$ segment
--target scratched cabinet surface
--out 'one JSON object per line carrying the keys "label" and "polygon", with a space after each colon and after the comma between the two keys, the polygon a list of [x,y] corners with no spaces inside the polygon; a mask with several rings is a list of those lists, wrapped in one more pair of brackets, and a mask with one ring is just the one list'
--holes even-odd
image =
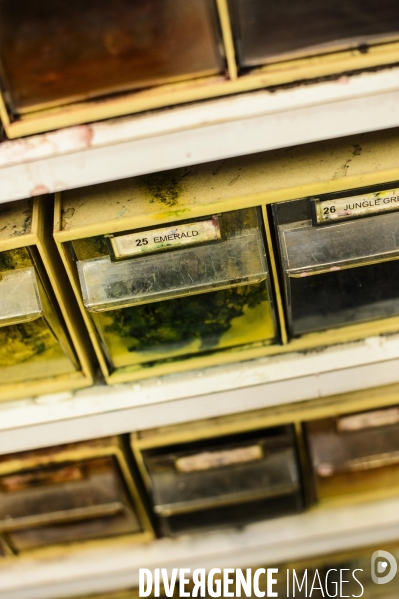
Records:
{"label": "scratched cabinet surface", "polygon": [[143,527],[134,504],[126,478],[122,472],[120,454],[114,450],[116,441],[102,440],[34,451],[2,457],[0,461],[0,530],[6,537],[13,550],[18,553],[47,546],[128,534],[137,535],[143,532]]}
{"label": "scratched cabinet surface", "polygon": [[5,97],[14,113],[22,113],[40,108],[137,88],[147,88],[156,85],[220,73],[224,68],[220,47],[216,8],[213,0],[137,0],[116,0],[109,2],[102,0],[87,0],[83,3],[78,0],[1,0],[0,5],[0,61]]}
{"label": "scratched cabinet surface", "polygon": [[272,3],[261,0],[229,0],[232,23],[239,63],[243,67],[258,66],[274,60],[324,53],[350,48],[363,48],[365,53],[369,45],[393,40],[399,38],[399,6],[396,0],[381,0],[377,3],[370,0],[337,0],[332,4],[324,0],[284,0]]}
{"label": "scratched cabinet surface", "polygon": [[150,491],[155,512],[158,516],[162,533],[166,535],[174,535],[190,530],[223,526],[232,526],[300,511],[302,507],[302,492],[293,429],[288,426],[280,428],[241,434],[172,446],[144,450],[142,454],[144,466],[150,481]]}
{"label": "scratched cabinet surface", "polygon": [[69,246],[75,257],[84,306],[92,320],[111,368],[115,369],[203,353],[256,342],[272,343],[276,334],[267,263],[260,216],[256,208],[242,210],[161,226],[156,228],[112,234],[72,241]]}
{"label": "scratched cabinet surface", "polygon": [[307,438],[312,465],[316,497],[320,500],[341,496],[358,494],[377,491],[390,491],[398,488],[399,464],[399,408],[394,407],[306,423]]}
{"label": "scratched cabinet surface", "polygon": [[9,384],[18,382],[68,374],[76,371],[79,367],[54,298],[46,280],[42,278],[36,266],[40,260],[32,248],[20,248],[12,250],[0,252],[0,363],[2,384]]}
{"label": "scratched cabinet surface", "polygon": [[273,206],[273,214],[277,232],[289,330],[293,337],[310,332],[356,323],[383,319],[399,315],[399,288],[397,284],[399,273],[399,202],[397,186],[388,184],[383,187],[363,190],[359,189],[328,196],[285,202]]}

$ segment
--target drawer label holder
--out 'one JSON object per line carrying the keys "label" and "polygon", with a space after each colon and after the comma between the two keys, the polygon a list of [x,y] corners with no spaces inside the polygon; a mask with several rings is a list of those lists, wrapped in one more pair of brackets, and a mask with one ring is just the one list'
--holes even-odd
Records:
{"label": "drawer label holder", "polygon": [[318,199],[313,200],[314,204],[314,218],[317,225],[372,215],[399,210],[399,188],[377,192],[325,201]]}
{"label": "drawer label holder", "polygon": [[218,216],[213,216],[212,218],[196,222],[181,224],[177,223],[163,228],[112,236],[108,236],[115,259],[118,260],[158,252],[165,250],[178,249],[186,246],[219,241],[222,239],[220,220]]}

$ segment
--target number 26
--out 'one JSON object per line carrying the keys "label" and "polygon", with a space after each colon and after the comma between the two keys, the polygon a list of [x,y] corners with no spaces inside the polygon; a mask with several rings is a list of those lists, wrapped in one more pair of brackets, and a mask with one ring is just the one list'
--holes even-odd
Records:
{"label": "number 26", "polygon": [[335,213],[336,211],[335,205],[330,207],[326,207],[323,209],[323,213],[324,215],[328,215],[330,213]]}

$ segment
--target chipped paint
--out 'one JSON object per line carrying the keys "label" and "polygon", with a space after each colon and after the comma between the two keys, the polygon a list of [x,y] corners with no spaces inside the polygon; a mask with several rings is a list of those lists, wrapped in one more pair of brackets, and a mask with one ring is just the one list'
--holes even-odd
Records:
{"label": "chipped paint", "polygon": [[89,125],[81,125],[52,132],[25,138],[18,139],[14,141],[6,141],[0,145],[0,167],[20,163],[33,161],[49,157],[78,151],[89,148],[92,144],[94,133],[93,127]]}
{"label": "chipped paint", "polygon": [[50,189],[43,185],[41,185],[40,184],[31,190],[30,195],[32,197],[50,193]]}

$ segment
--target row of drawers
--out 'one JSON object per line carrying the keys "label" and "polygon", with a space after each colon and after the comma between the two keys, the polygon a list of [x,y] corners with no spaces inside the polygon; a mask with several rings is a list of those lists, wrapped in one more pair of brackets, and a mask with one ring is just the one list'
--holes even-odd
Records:
{"label": "row of drawers", "polygon": [[[247,202],[235,202],[236,209],[210,212],[213,206],[203,203],[199,217],[184,218],[191,205],[174,209],[176,189],[169,173],[66,192],[56,197],[53,231],[53,201],[50,197],[4,205],[0,212],[0,357],[2,398],[89,385],[97,363],[108,383],[122,382],[186,369],[329,344],[348,338],[357,339],[374,332],[393,332],[398,329],[399,293],[397,288],[399,204],[396,182],[267,205],[244,206]],[[156,197],[167,209],[151,217]],[[158,225],[136,226],[149,217]]]}
{"label": "row of drawers", "polygon": [[[0,457],[0,530],[3,554],[19,553],[56,544],[73,543],[130,534],[139,541],[150,539],[153,535],[170,536],[220,527],[245,525],[251,522],[300,512],[313,506],[334,501],[362,501],[372,496],[376,488],[382,496],[397,493],[399,456],[399,407],[390,407],[372,411],[312,421],[296,426],[289,424],[271,428],[259,428],[255,419],[250,430],[242,430],[243,416],[230,420],[219,419],[207,422],[186,441],[190,425],[178,427],[167,441],[163,430],[145,431],[124,437],[102,439]],[[209,437],[210,429],[220,433]]]}
{"label": "row of drawers", "polygon": [[[257,72],[262,66],[292,60],[293,64],[284,67],[290,81],[353,69],[353,59],[359,55],[359,68],[393,62],[388,50],[399,40],[399,15],[397,4],[392,0],[381,0],[378,7],[352,0],[349,5],[341,0],[327,10],[306,0],[293,4],[287,0],[269,7],[260,0],[193,0],[189,3],[179,0],[142,0],[132,3],[127,0],[120,0],[112,6],[105,2],[87,2],[83,8],[77,0],[65,5],[61,2],[32,3],[26,0],[16,9],[12,0],[4,0],[0,8],[0,52],[3,119],[10,136],[14,133],[12,124],[20,119],[27,121],[22,133],[59,126],[64,113],[54,113],[54,108],[67,105],[77,106],[76,113],[66,109],[68,123],[81,122],[82,102],[137,90],[145,90],[137,98],[118,110],[118,114],[151,107],[239,91],[240,87],[224,91],[222,81],[244,79],[242,89],[264,86],[267,78],[256,80]],[[104,102],[101,117],[113,115],[113,106]],[[278,76],[272,70],[269,85],[281,83]],[[376,54],[368,56],[369,46],[378,48]],[[324,64],[322,56],[336,56]]]}

